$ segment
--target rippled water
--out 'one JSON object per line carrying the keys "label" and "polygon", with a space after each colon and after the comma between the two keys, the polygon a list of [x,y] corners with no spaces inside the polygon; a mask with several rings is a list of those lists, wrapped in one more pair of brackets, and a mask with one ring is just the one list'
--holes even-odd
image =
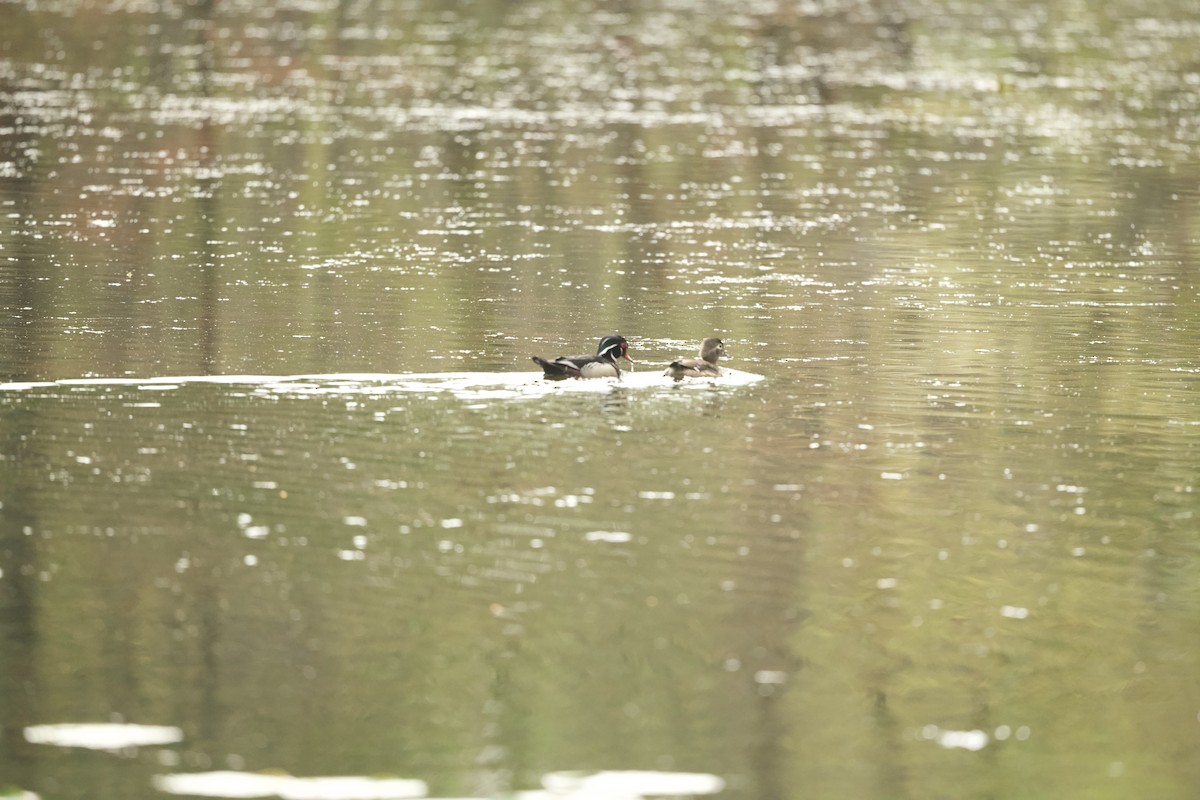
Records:
{"label": "rippled water", "polygon": [[[1200,500],[1200,309],[1197,302],[1200,75],[1194,53],[1200,15],[1185,3],[737,3],[557,6],[553,4],[57,2],[0,4],[0,486],[0,785],[50,798],[155,796],[494,797],[545,790],[555,797],[1195,797],[1200,791]],[[608,332],[626,335],[639,367],[619,380],[545,382],[528,358],[587,351]],[[721,380],[673,383],[661,369],[716,333],[733,355]]]}

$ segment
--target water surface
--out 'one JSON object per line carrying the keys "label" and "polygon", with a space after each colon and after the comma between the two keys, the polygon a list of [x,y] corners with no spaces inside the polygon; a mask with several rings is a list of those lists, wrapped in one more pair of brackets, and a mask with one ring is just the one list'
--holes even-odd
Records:
{"label": "water surface", "polygon": [[[246,792],[491,798],[540,789],[614,796],[1192,798],[1200,791],[1200,545],[1197,540],[1200,389],[1197,236],[1200,81],[1193,50],[1200,17],[1188,4],[1134,0],[1064,6],[959,2],[657,5],[470,3],[63,3],[0,5],[0,337],[0,782],[47,798],[213,796],[227,779]],[[626,335],[640,367],[622,380],[543,382],[528,357],[587,352],[612,331]],[[673,384],[660,370],[716,333],[733,355],[726,380]],[[104,722],[108,748],[75,738]]]}

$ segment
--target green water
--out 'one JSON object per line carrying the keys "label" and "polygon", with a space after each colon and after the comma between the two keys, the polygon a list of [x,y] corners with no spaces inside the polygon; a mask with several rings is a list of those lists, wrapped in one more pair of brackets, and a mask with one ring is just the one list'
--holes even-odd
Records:
{"label": "green water", "polygon": [[[660,3],[72,3],[0,4],[0,647],[0,783],[51,798],[167,797],[163,776],[224,771],[420,779],[428,797],[505,797],[567,770],[713,774],[728,798],[1193,798],[1200,794],[1200,291],[1200,73],[1194,54],[1200,14],[1186,3]],[[620,382],[541,384],[528,357],[588,352],[608,332],[626,335],[639,369]],[[180,742],[108,751],[31,742],[31,725],[116,722],[179,727]],[[735,373],[710,385],[676,385],[655,375],[712,334],[724,338]]]}

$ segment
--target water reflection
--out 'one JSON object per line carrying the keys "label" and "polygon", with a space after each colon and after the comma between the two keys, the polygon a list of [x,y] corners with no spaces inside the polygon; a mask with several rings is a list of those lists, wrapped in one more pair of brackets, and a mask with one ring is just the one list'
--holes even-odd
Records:
{"label": "water reflection", "polygon": [[[691,393],[716,406],[676,413],[674,385],[640,398],[632,387],[559,392],[499,399],[411,390],[429,377],[389,387],[367,375],[294,383],[270,380],[74,381],[8,391],[9,406],[60,409],[39,423],[35,458],[24,458],[27,495],[4,497],[5,508],[36,509],[27,525],[47,568],[39,594],[88,586],[80,569],[118,576],[135,564],[154,591],[139,602],[114,583],[93,598],[54,604],[98,623],[146,602],[170,619],[174,668],[250,676],[254,714],[279,720],[304,691],[311,703],[363,708],[357,688],[420,719],[440,719],[446,703],[478,702],[509,721],[499,735],[506,771],[529,757],[516,750],[532,718],[561,732],[561,763],[595,763],[597,745],[615,762],[630,763],[632,749],[569,735],[578,717],[597,718],[595,699],[573,677],[585,673],[597,687],[628,686],[625,702],[597,724],[639,741],[658,741],[671,703],[682,703],[694,725],[714,713],[745,737],[754,797],[782,793],[788,740],[807,750],[847,712],[835,699],[869,690],[879,748],[924,739],[948,749],[1034,741],[1028,732],[1054,728],[1047,718],[996,699],[1009,713],[950,715],[925,686],[931,680],[966,713],[982,702],[952,672],[1039,652],[1037,640],[1074,618],[1101,619],[1107,604],[1067,611],[1094,592],[1062,594],[1065,584],[1106,585],[1134,563],[1160,560],[1119,532],[1154,516],[1131,506],[1129,474],[1147,475],[1130,458],[1153,457],[1168,474],[1182,466],[1158,422],[1141,421],[1143,446],[1098,430],[1081,440],[1067,419],[1040,434],[1009,413],[992,422],[1004,394],[979,387],[972,406],[934,404],[926,414],[945,431],[936,436],[893,408],[812,402],[790,421],[757,412],[756,394]],[[224,683],[217,683],[196,720],[203,753],[230,746]],[[442,645],[464,612],[485,648],[456,667]],[[497,669],[519,685],[490,685],[491,698],[448,696]],[[235,752],[287,759],[291,736],[274,745],[235,737]],[[1148,612],[1161,623],[1175,581],[1163,575]],[[572,430],[565,422],[605,408],[620,421]],[[253,677],[264,662],[289,664],[282,685]],[[143,637],[108,620],[101,629],[129,644]],[[56,485],[71,486],[71,503],[48,506]],[[405,737],[403,748],[423,767],[421,739]],[[505,771],[505,780],[529,785],[536,775]],[[796,727],[797,702],[816,726]],[[724,688],[695,708],[703,686]],[[337,655],[349,648],[362,662],[353,668]],[[344,751],[324,772],[345,773]],[[393,690],[393,663],[409,677]],[[639,466],[631,472],[604,468],[626,460]],[[714,420],[717,429],[693,428],[697,418]],[[134,693],[121,705],[149,708]],[[1013,628],[1033,624],[1033,640]],[[491,440],[480,459],[479,435]]]}

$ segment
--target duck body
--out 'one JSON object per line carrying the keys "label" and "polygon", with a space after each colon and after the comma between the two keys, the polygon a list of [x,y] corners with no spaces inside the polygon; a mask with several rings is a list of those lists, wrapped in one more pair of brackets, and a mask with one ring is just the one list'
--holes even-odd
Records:
{"label": "duck body", "polygon": [[531,357],[543,370],[547,379],[621,377],[621,370],[617,363],[619,358],[635,363],[628,353],[628,343],[624,337],[617,335],[609,335],[600,340],[596,355],[559,356],[550,361],[537,356]]}
{"label": "duck body", "polygon": [[681,381],[685,378],[713,378],[718,377],[723,373],[717,363],[720,357],[728,355],[723,347],[723,342],[719,338],[711,337],[704,340],[700,347],[698,357],[688,358],[682,358],[672,362],[664,372],[664,376],[670,377],[677,381]]}

